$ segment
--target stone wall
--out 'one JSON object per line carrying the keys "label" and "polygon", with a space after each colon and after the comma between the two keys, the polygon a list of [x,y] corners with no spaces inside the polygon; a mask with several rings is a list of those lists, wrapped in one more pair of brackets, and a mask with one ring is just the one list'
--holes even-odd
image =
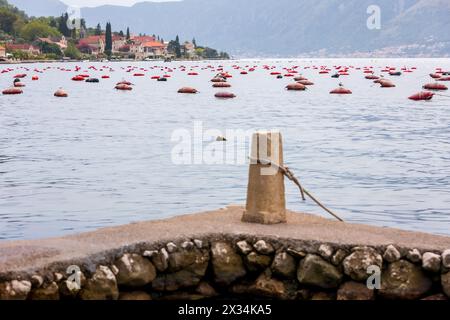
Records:
{"label": "stone wall", "polygon": [[[443,252],[422,252],[413,248],[400,248],[392,245],[385,247],[350,247],[326,243],[240,236],[215,235],[196,239],[182,239],[167,243],[141,244],[104,253],[78,261],[56,262],[42,269],[19,274],[0,275],[0,299],[33,300],[75,299],[90,300],[120,299],[125,300],[191,300],[244,297],[290,300],[335,300],[412,299],[445,300],[450,296],[450,249]],[[382,269],[381,290],[369,290],[366,284],[368,276],[367,269],[371,266],[378,266]],[[76,262],[81,269],[80,280],[81,288],[74,282],[68,280],[67,268]]]}

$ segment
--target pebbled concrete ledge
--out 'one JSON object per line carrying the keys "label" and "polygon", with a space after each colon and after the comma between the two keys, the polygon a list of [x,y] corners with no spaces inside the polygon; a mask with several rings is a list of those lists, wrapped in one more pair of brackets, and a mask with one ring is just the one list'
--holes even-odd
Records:
{"label": "pebbled concrete ledge", "polygon": [[[422,251],[439,252],[450,248],[450,237],[356,224],[342,223],[302,213],[288,212],[288,224],[274,225],[270,226],[242,223],[241,218],[244,209],[240,206],[231,206],[220,210],[182,216],[170,219],[137,223],[59,238],[25,241],[0,242],[0,280],[18,276],[25,277],[37,271],[47,270],[49,273],[72,264],[80,265],[94,273],[96,265],[103,263],[109,263],[125,252],[147,250],[158,247],[170,241],[200,238],[205,239],[239,239],[244,236],[262,239],[281,240],[292,243],[293,247],[317,246],[326,243],[341,247],[369,246],[381,249],[393,244],[400,249],[416,248]],[[315,251],[319,248],[311,248]]]}

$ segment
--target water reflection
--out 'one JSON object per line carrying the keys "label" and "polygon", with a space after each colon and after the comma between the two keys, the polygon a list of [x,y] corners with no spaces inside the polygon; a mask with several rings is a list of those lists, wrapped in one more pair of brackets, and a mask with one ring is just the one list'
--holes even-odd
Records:
{"label": "water reflection", "polygon": [[[239,97],[231,101],[216,101],[209,79],[215,74],[203,69],[198,77],[189,77],[177,71],[166,83],[149,80],[149,76],[162,73],[155,69],[143,78],[132,78],[121,68],[130,64],[114,63],[111,78],[98,84],[76,83],[69,81],[73,73],[50,70],[41,75],[39,81],[26,81],[25,95],[15,97],[0,96],[0,239],[28,239],[68,234],[108,226],[217,208],[228,204],[245,202],[248,169],[246,165],[182,166],[174,165],[171,160],[172,144],[170,140],[173,131],[182,127],[192,131],[194,121],[203,121],[204,129],[280,129],[285,137],[285,160],[313,193],[348,221],[446,234],[450,235],[450,193],[448,189],[450,173],[450,117],[448,100],[439,98],[430,103],[414,103],[405,98],[418,90],[434,67],[450,68],[449,60],[424,60],[378,61],[360,60],[359,65],[416,65],[418,72],[395,79],[398,88],[385,90],[372,86],[358,71],[341,81],[355,93],[350,97],[338,97],[327,94],[338,82],[309,68],[302,73],[317,83],[306,92],[287,92],[282,89],[291,79],[276,80],[262,69],[243,77],[234,71],[231,90]],[[288,205],[291,209],[326,215],[311,203],[301,203],[296,186],[287,184]],[[137,84],[132,92],[114,92],[114,83],[125,77]],[[185,85],[196,87],[202,93],[194,96],[177,95],[176,90]],[[310,61],[282,62],[264,61],[264,64],[278,65],[278,69],[296,64],[309,65]],[[69,99],[56,99],[51,94],[61,85],[70,93]],[[343,65],[357,62],[328,60],[312,62],[320,65]],[[0,77],[0,88],[10,86],[11,75],[3,73]],[[189,65],[223,64],[230,71],[232,62],[202,63],[182,63]],[[153,63],[137,63],[141,66],[150,67]],[[241,65],[262,63],[243,61]],[[99,76],[102,72],[90,72],[92,76]]]}

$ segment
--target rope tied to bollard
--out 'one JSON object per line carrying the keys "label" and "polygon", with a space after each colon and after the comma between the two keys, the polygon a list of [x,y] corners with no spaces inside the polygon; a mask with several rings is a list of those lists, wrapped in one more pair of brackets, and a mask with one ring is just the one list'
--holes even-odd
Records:
{"label": "rope tied to bollard", "polygon": [[294,173],[287,167],[285,167],[279,166],[280,169],[287,178],[293,182],[299,187],[301,195],[303,201],[306,201],[304,189],[301,184],[299,180],[295,177]]}
{"label": "rope tied to bollard", "polygon": [[292,181],[299,187],[303,201],[305,201],[305,194],[319,206],[338,220],[342,222],[344,222],[345,221],[324,205],[310,193],[310,192],[303,188],[299,181],[288,167],[284,167],[280,166],[281,171],[282,171],[287,178]]}
{"label": "rope tied to bollard", "polygon": [[268,165],[277,167],[283,174],[285,176],[291,181],[299,187],[301,195],[303,201],[306,201],[305,194],[312,200],[320,207],[335,218],[342,222],[346,222],[335,213],[329,209],[324,205],[315,197],[308,191],[303,187],[299,180],[290,169],[290,168],[276,164],[269,160],[265,159],[254,159],[250,157],[250,160],[255,161],[259,164],[264,165]]}

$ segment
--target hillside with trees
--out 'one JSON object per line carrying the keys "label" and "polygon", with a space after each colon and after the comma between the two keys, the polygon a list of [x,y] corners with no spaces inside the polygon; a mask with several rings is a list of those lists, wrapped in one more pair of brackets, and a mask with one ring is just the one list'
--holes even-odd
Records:
{"label": "hillside with trees", "polygon": [[[61,59],[65,58],[76,59],[120,59],[124,58],[133,59],[158,58],[193,59],[225,59],[229,58],[228,54],[207,47],[197,46],[196,41],[181,43],[179,37],[167,43],[158,35],[147,36],[146,34],[132,35],[128,26],[125,30],[114,32],[111,23],[107,21],[104,30],[99,22],[95,27],[87,27],[86,20],[70,21],[67,12],[57,17],[31,17],[10,4],[5,0],[0,0],[0,44],[5,46],[9,57],[20,60]],[[146,54],[138,56],[135,52],[143,52]],[[74,24],[78,28],[71,28]]]}

